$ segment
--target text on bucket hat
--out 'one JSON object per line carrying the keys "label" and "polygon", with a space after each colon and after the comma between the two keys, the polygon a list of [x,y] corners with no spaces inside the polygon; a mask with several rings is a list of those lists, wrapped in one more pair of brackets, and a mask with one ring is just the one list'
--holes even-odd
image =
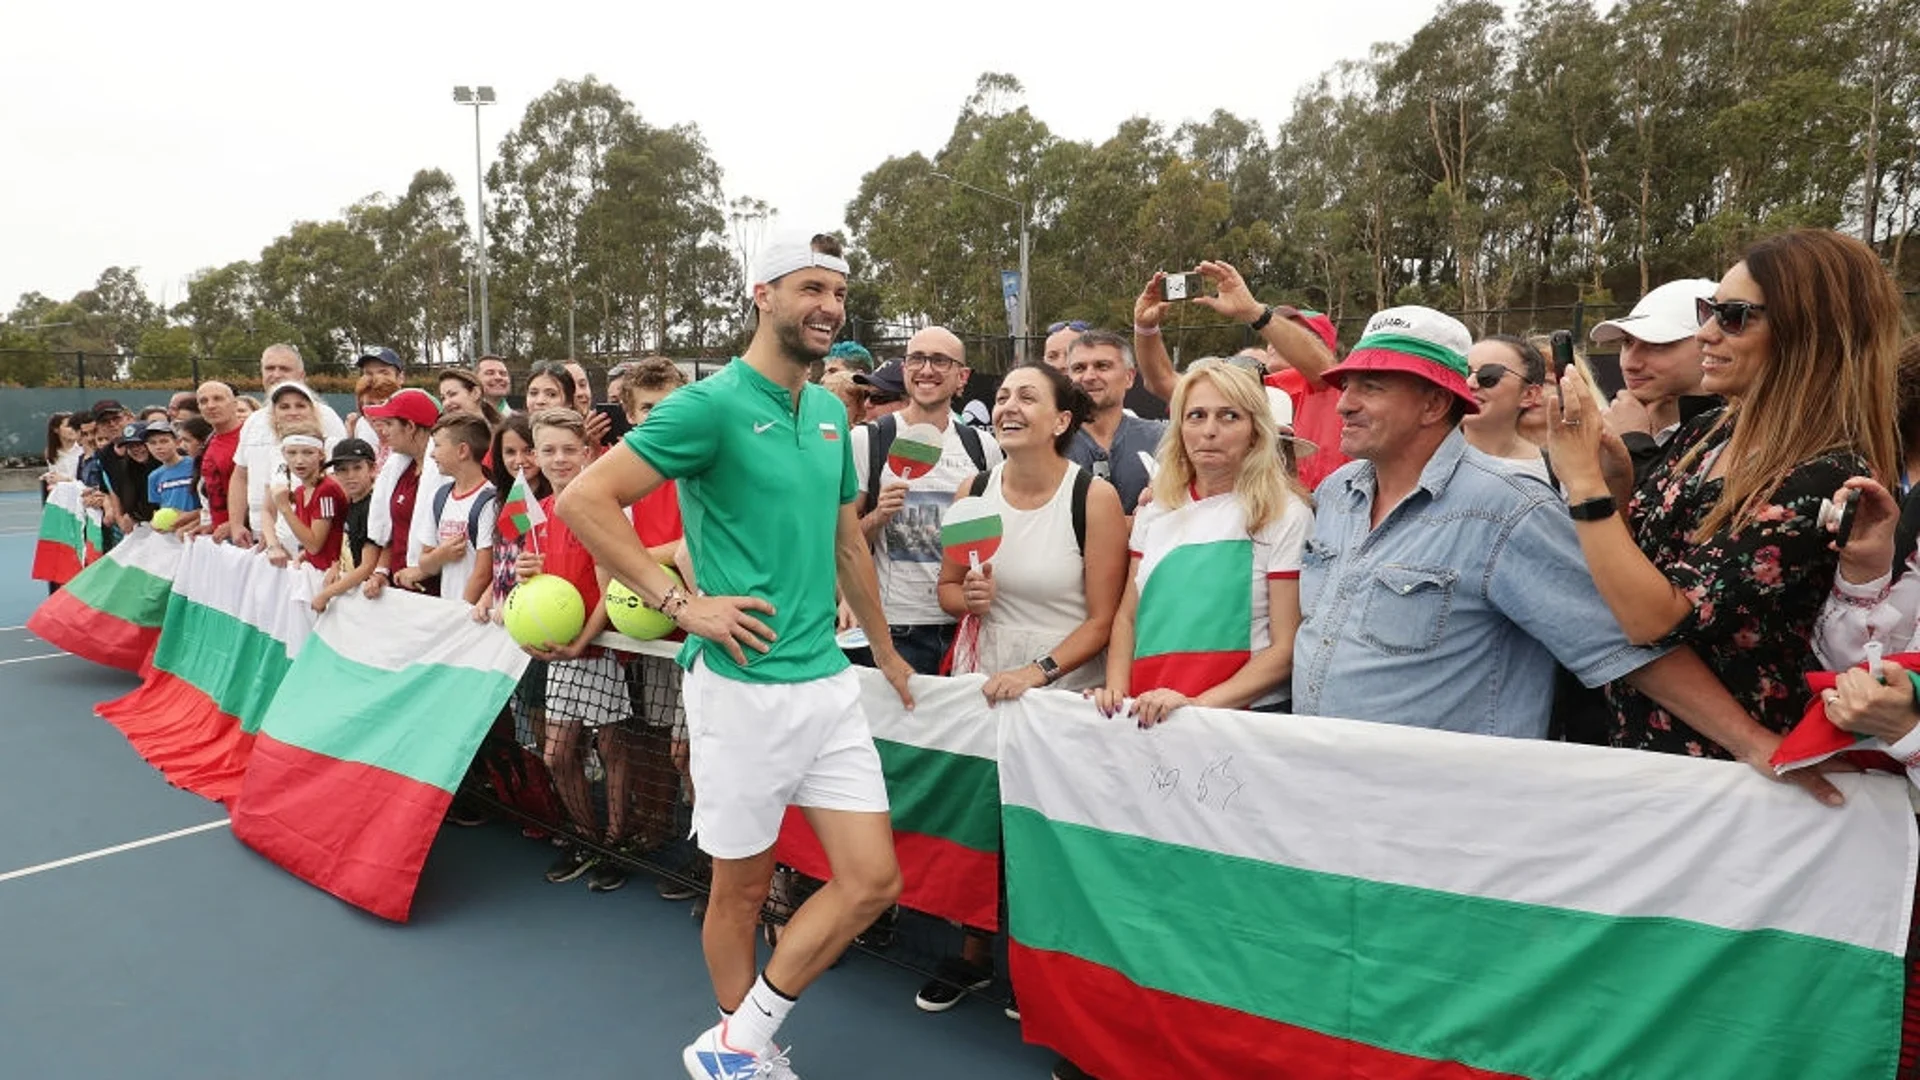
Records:
{"label": "text on bucket hat", "polygon": [[1711,299],[1719,286],[1715,281],[1703,279],[1683,279],[1663,284],[1650,291],[1638,301],[1628,315],[1594,325],[1589,338],[1596,343],[1610,343],[1628,336],[1649,344],[1663,345],[1694,336],[1699,327],[1695,301],[1702,298]]}
{"label": "text on bucket hat", "polygon": [[1471,335],[1463,323],[1441,312],[1423,306],[1403,306],[1383,310],[1370,318],[1363,336],[1341,363],[1323,373],[1323,379],[1334,386],[1342,386],[1347,376],[1358,371],[1398,372],[1415,375],[1454,394],[1471,414],[1479,412],[1479,406],[1467,383],[1468,369],[1466,354],[1472,343]]}
{"label": "text on bucket hat", "polygon": [[365,411],[368,417],[399,419],[410,422],[420,427],[431,428],[439,419],[439,409],[431,397],[423,391],[416,388],[405,388],[396,393],[384,403],[368,407]]}
{"label": "text on bucket hat", "polygon": [[848,275],[851,269],[844,258],[813,251],[811,234],[796,234],[781,235],[764,246],[756,259],[750,285],[773,282],[789,273],[809,267],[817,267]]}

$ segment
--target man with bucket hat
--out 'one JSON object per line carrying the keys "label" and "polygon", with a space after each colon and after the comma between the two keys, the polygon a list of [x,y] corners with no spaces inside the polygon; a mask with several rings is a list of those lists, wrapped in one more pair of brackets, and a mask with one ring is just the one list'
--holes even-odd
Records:
{"label": "man with bucket hat", "polygon": [[1467,384],[1470,333],[1459,321],[1430,308],[1407,306],[1377,312],[1347,358],[1322,376],[1340,389],[1341,451],[1354,458],[1320,486],[1313,533],[1303,553],[1300,588],[1303,617],[1296,637],[1293,689],[1295,711],[1489,735],[1541,738],[1547,731],[1556,659],[1589,686],[1626,678],[1674,715],[1725,737],[1754,723],[1692,651],[1631,646],[1596,590],[1575,535],[1572,517],[1610,514],[1611,506],[1565,505],[1549,487],[1512,472],[1467,444],[1458,421],[1479,408]]}

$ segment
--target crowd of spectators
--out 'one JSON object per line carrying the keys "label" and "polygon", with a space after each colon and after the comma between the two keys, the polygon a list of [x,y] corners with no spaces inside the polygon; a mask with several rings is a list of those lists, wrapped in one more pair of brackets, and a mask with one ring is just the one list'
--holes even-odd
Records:
{"label": "crowd of spectators", "polygon": [[[1160,331],[1170,309],[1159,273],[1142,286],[1128,334],[1068,321],[1048,327],[1042,359],[1005,374],[988,403],[965,403],[971,368],[960,336],[930,325],[888,360],[845,342],[828,354],[819,379],[847,408],[852,488],[896,649],[921,674],[981,672],[989,706],[1045,686],[1085,692],[1102,712],[1152,727],[1193,706],[1321,715],[1515,738],[1562,737],[1636,750],[1737,760],[1776,780],[1768,759],[1807,707],[1806,673],[1858,665],[1869,641],[1895,652],[1920,649],[1920,575],[1909,574],[1920,520],[1920,342],[1902,339],[1900,295],[1872,250],[1838,233],[1801,229],[1759,241],[1718,278],[1668,281],[1590,334],[1593,345],[1618,349],[1625,389],[1605,401],[1575,365],[1556,370],[1539,338],[1473,335],[1462,322],[1424,306],[1380,310],[1345,354],[1325,314],[1259,299],[1231,264],[1201,262],[1208,292],[1189,301],[1249,327],[1249,349],[1176,367]],[[632,673],[595,648],[610,578],[552,512],[553,499],[614,441],[615,418],[637,426],[685,377],[657,356],[615,368],[602,408],[578,363],[534,363],[516,407],[509,368],[496,356],[438,374],[438,398],[401,386],[401,358],[378,347],[360,355],[355,411],[342,419],[306,386],[298,351],[275,345],[261,359],[265,399],[249,416],[231,387],[211,381],[138,418],[112,400],[48,422],[48,475],[76,479],[116,532],[174,510],[169,526],[324,570],[318,609],[348,590],[415,589],[462,601],[477,619],[495,618],[515,582],[542,571],[573,583],[590,615],[577,638],[536,650],[521,699],[520,737],[548,764],[565,817],[600,848],[653,848],[668,839],[676,799],[689,798],[675,671],[664,661]],[[1892,664],[1885,679],[1854,671],[1828,697],[1829,716],[1845,728],[1882,738],[1906,766],[1920,768],[1916,683]],[[1004,525],[998,553],[979,566],[942,558],[939,522],[955,501],[980,498]],[[671,487],[629,512],[648,552],[693,582]],[[976,934],[917,998],[940,1012],[992,978],[990,942]],[[623,872],[579,845],[563,849],[547,878],[618,889]],[[895,472],[888,450],[906,436],[937,439],[937,462],[910,478]],[[503,507],[522,489],[546,519],[525,532],[503,528]],[[1136,417],[1124,404],[1136,381],[1170,405],[1166,422]],[[1821,801],[1839,802],[1827,765],[1786,776]],[[1837,536],[1823,503],[1853,506],[1851,537]],[[1063,1061],[1055,1077],[1087,1075]]]}

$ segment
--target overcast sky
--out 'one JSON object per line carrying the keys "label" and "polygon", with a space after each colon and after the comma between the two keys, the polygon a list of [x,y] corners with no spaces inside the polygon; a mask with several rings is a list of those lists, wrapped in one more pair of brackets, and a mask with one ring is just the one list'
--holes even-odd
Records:
{"label": "overcast sky", "polygon": [[416,169],[439,166],[455,177],[471,209],[474,178],[472,112],[450,102],[454,84],[492,84],[501,100],[481,116],[487,157],[530,100],[561,79],[594,74],[616,86],[652,124],[698,123],[725,175],[726,196],[752,195],[776,206],[781,228],[837,228],[863,174],[890,156],[939,148],[980,72],[1005,71],[1021,79],[1034,113],[1064,138],[1103,139],[1126,117],[1147,114],[1171,126],[1225,107],[1273,132],[1299,87],[1339,59],[1364,57],[1372,41],[1409,38],[1435,6],[1420,0],[1347,0],[1336,7],[1169,2],[900,4],[475,2],[462,5],[352,0],[313,6],[258,3],[11,0],[0,29],[0,315],[28,289],[66,300],[110,265],[137,266],[153,295],[175,304],[195,269],[251,258],[296,220],[329,218],[370,192],[402,192]]}

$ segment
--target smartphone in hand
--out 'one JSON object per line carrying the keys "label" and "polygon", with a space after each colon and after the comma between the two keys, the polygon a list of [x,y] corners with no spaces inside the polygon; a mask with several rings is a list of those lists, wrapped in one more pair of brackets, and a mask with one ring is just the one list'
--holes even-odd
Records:
{"label": "smartphone in hand", "polygon": [[601,440],[601,446],[611,446],[618,442],[633,426],[627,419],[624,408],[617,403],[604,402],[593,404],[593,410],[607,417],[609,421],[608,430]]}

